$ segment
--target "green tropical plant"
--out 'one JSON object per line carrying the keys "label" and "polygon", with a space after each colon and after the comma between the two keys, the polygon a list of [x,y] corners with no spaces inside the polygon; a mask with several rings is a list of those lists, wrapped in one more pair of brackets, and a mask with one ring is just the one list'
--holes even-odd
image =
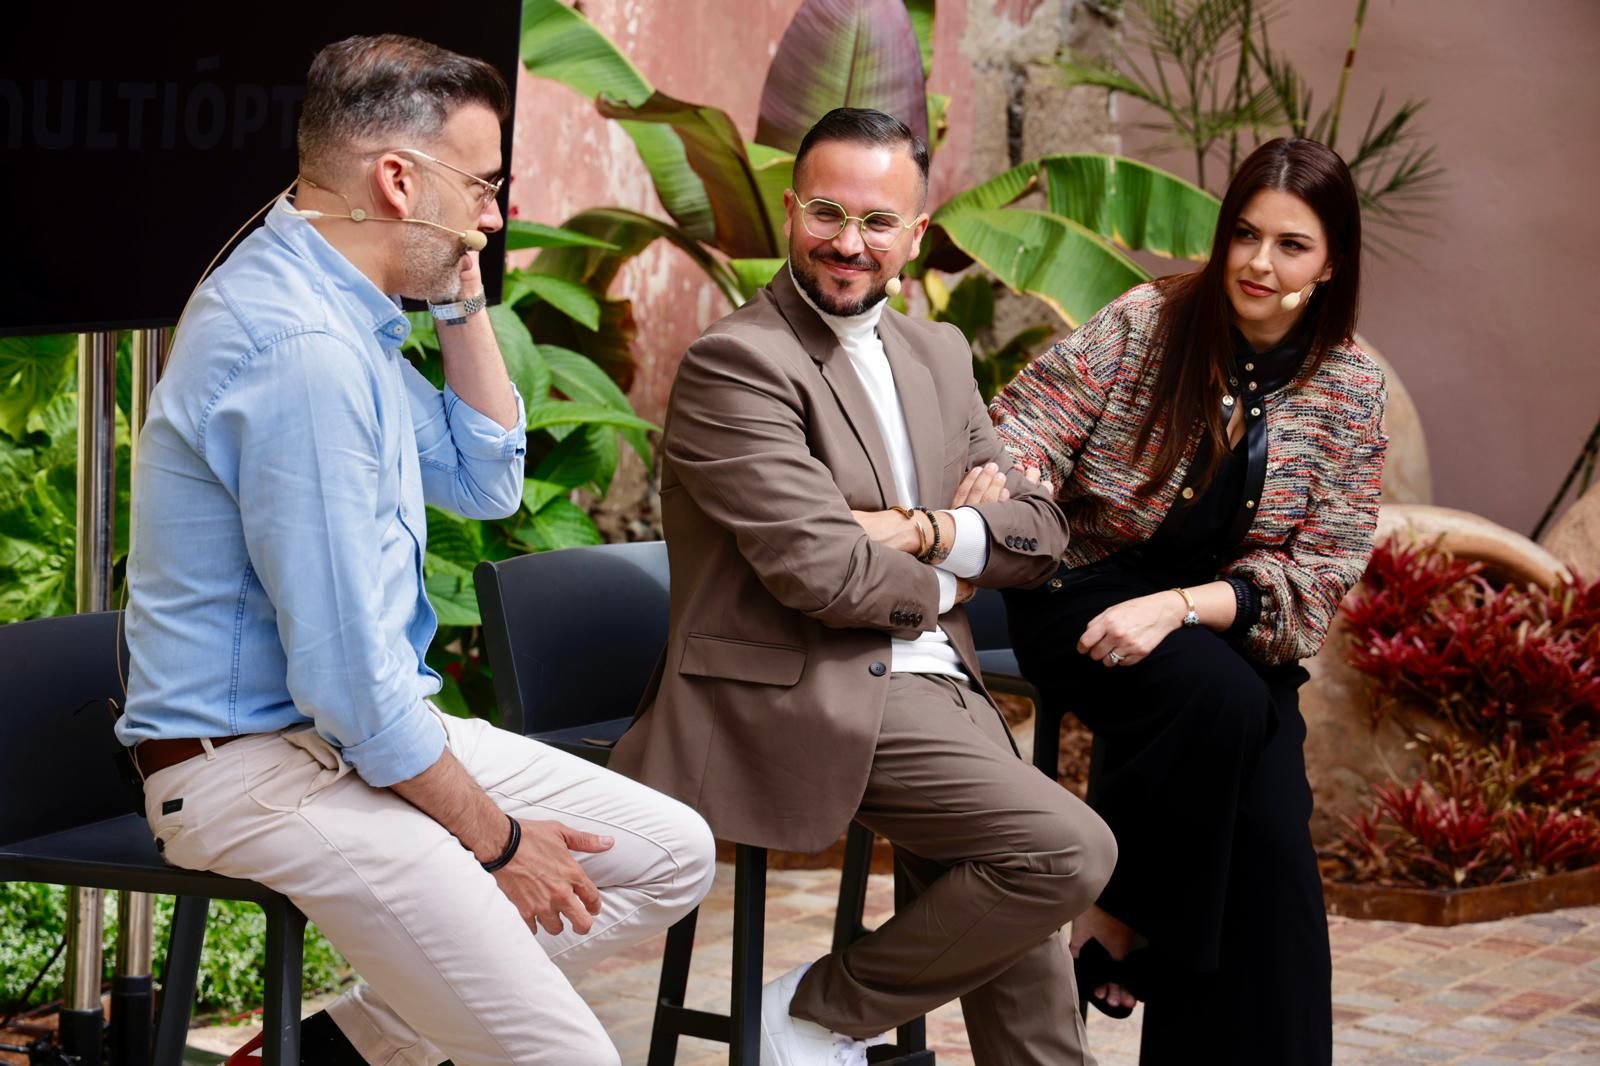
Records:
{"label": "green tropical plant", "polygon": [[[755,143],[745,143],[726,113],[665,97],[601,33],[559,0],[524,0],[522,59],[530,74],[559,81],[594,101],[600,113],[619,121],[635,143],[671,222],[609,207],[579,213],[562,225],[616,243],[616,253],[543,252],[530,268],[604,288],[624,259],[665,238],[685,250],[735,306],[771,277],[784,259],[781,192],[792,181],[793,153],[807,128],[834,106],[871,106],[897,115],[938,144],[946,101],[928,92],[935,0],[806,0],[795,14],[767,71]],[[916,279],[977,266],[1014,290],[1040,297],[1073,326],[1147,275],[1125,252],[1142,248],[1178,257],[1202,258],[1208,251],[1218,203],[1201,189],[1155,167],[1110,155],[1047,156],[955,195],[935,210],[923,253],[906,271]],[[627,371],[618,366],[627,338],[604,326],[578,346],[625,382]],[[1040,324],[996,349],[1015,359],[1050,331]],[[1045,194],[1042,207],[1024,201],[1035,192]]]}
{"label": "green tropical plant", "polygon": [[[77,424],[76,379],[77,337],[69,334],[0,339],[0,623],[72,612],[75,608],[75,584]],[[117,512],[124,517],[127,511],[128,430],[126,421],[129,360],[121,358],[116,422]],[[114,577],[119,585],[127,544],[126,520],[118,519]]]}
{"label": "green tropical plant", "polygon": [[[1270,43],[1270,25],[1283,11],[1273,0],[1128,0],[1125,38],[1115,60],[1076,55],[1060,66],[1067,84],[1097,85],[1150,104],[1162,117],[1146,126],[1167,135],[1166,148],[1191,152],[1198,182],[1205,187],[1211,163],[1225,163],[1220,180],[1226,182],[1250,147],[1283,133],[1316,139],[1338,150],[1345,100],[1365,20],[1367,0],[1358,1],[1333,103],[1320,111],[1313,110],[1313,93],[1303,74]],[[1363,211],[1373,225],[1368,235],[1377,250],[1398,251],[1402,236],[1425,232],[1428,200],[1439,191],[1444,173],[1434,146],[1422,140],[1416,121],[1426,101],[1411,99],[1389,110],[1381,93],[1353,148],[1344,154],[1359,189]]]}
{"label": "green tropical plant", "polygon": [[[59,886],[17,882],[0,884],[0,1016],[55,998],[62,986],[63,959],[50,960],[65,933],[67,889]],[[196,992],[196,1009],[236,1014],[258,1007],[263,1002],[265,963],[265,914],[259,907],[245,902],[216,900],[211,903]],[[337,990],[352,976],[348,963],[312,924],[306,928],[303,975],[305,995],[312,996]],[[114,977],[117,912],[117,893],[107,892],[103,938],[104,980]],[[154,940],[164,944],[171,924],[174,897],[155,896]],[[45,973],[26,1004],[21,999],[39,973]],[[155,977],[161,979],[162,954],[157,952]]]}
{"label": "green tropical plant", "polygon": [[[429,542],[424,564],[425,587],[439,617],[440,630],[427,659],[445,680],[439,703],[456,715],[494,706],[485,669],[472,571],[480,560],[601,542],[600,532],[574,497],[580,491],[603,497],[615,473],[623,445],[632,448],[649,465],[652,424],[637,417],[616,382],[592,360],[562,344],[537,344],[529,328],[591,335],[602,325],[607,307],[581,270],[576,278],[514,269],[506,273],[503,302],[488,311],[509,373],[527,408],[528,458],[522,508],[510,519],[477,523],[429,507]],[[0,623],[73,612],[76,476],[75,336],[57,335],[0,339]],[[514,221],[507,228],[510,249],[534,248],[601,264],[625,250],[606,236],[626,236],[618,229],[593,233]],[[129,361],[125,337],[119,358],[117,572],[127,551]],[[406,350],[429,379],[442,387],[444,376],[433,319],[425,313],[413,313]],[[592,274],[608,283],[616,267],[602,265]]]}
{"label": "green tropical plant", "polygon": [[[522,396],[527,416],[528,452],[522,506],[511,518],[479,522],[428,507],[428,544],[424,564],[424,584],[441,626],[428,655],[428,663],[442,675],[444,687],[436,699],[443,709],[462,716],[494,706],[484,654],[481,621],[472,579],[473,569],[484,559],[503,559],[530,552],[602,543],[601,534],[588,514],[572,499],[579,491],[604,496],[616,472],[623,444],[633,449],[648,467],[652,459],[648,435],[656,426],[636,416],[622,390],[595,361],[563,346],[535,342],[528,326],[559,315],[579,332],[595,332],[604,312],[599,297],[580,280],[514,269],[507,271],[502,302],[487,311],[513,384]],[[583,257],[615,255],[619,247],[593,234],[513,221],[508,246],[537,247]],[[425,376],[441,388],[445,377],[434,322],[426,312],[409,313],[412,330],[405,347]]]}

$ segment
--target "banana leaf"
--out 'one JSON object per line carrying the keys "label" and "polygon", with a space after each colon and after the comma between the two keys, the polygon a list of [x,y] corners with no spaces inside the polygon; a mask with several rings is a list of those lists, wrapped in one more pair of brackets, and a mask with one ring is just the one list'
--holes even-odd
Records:
{"label": "banana leaf", "polygon": [[1203,260],[1209,256],[1220,205],[1213,195],[1168,172],[1131,159],[1099,153],[1080,153],[1045,157],[1038,162],[1045,176],[1046,196],[1049,212],[1074,220],[1126,249],[1148,251],[1169,258]]}
{"label": "banana leaf", "polygon": [[905,0],[905,5],[918,41],[923,73],[925,79],[930,75],[933,58],[934,43],[933,38],[935,22],[935,0]]}
{"label": "banana leaf", "polygon": [[593,237],[611,247],[554,247],[543,250],[530,266],[531,271],[563,277],[580,283],[599,293],[605,292],[624,263],[640,253],[655,240],[664,239],[679,249],[716,284],[734,307],[741,302],[740,288],[732,272],[689,234],[680,228],[648,215],[621,208],[603,207],[583,211],[565,221],[560,228]]}
{"label": "banana leaf", "polygon": [[597,247],[614,250],[614,245],[582,233],[522,220],[512,219],[507,224],[506,251],[513,251],[531,248],[564,247]]}
{"label": "banana leaf", "polygon": [[603,96],[596,105],[602,114],[613,119],[663,124],[675,130],[687,154],[689,164],[705,185],[714,219],[714,245],[730,257],[766,257],[776,255],[783,244],[781,230],[775,230],[763,200],[763,191],[744,146],[744,141],[730,118],[718,108],[689,104],[657,91],[637,106]]}
{"label": "banana leaf", "polygon": [[[592,101],[602,96],[630,104],[643,104],[655,89],[617,47],[575,9],[557,0],[524,0],[520,60],[531,75],[560,82]],[[634,142],[665,210],[683,230],[696,239],[711,241],[715,234],[714,216],[706,188],[689,163],[684,145],[671,127],[655,124],[622,122],[623,129]]]}
{"label": "banana leaf", "polygon": [[728,264],[738,279],[744,299],[747,300],[768,283],[786,263],[786,259],[778,258],[730,260]]}
{"label": "banana leaf", "polygon": [[901,119],[920,138],[927,141],[928,121],[923,58],[917,32],[904,0],[805,0],[791,21],[771,62],[763,89],[755,140],[761,144],[796,152],[806,132],[827,112],[841,106],[876,108]]}
{"label": "banana leaf", "polygon": [[1045,301],[1074,328],[1132,286],[1148,279],[1149,275],[1133,261],[1094,232],[1072,220],[1046,212],[1019,208],[991,208],[955,212],[940,223],[952,242],[1015,291],[1030,293]]}
{"label": "banana leaf", "polygon": [[794,155],[752,142],[745,146],[760,192],[763,207],[778,242],[780,255],[787,255],[787,244],[783,229],[786,219],[783,203],[783,192],[792,187]]}

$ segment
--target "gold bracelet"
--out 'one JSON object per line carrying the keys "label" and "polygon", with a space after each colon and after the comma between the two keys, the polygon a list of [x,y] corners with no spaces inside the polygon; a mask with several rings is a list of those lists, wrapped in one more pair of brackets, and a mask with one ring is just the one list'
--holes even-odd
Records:
{"label": "gold bracelet", "polygon": [[1200,621],[1195,603],[1189,592],[1184,587],[1175,587],[1170,590],[1177,593],[1184,599],[1188,611],[1182,621],[1182,626],[1191,628],[1198,625]]}
{"label": "gold bracelet", "polygon": [[928,537],[921,524],[917,519],[915,509],[901,505],[892,505],[889,509],[908,519],[912,524],[918,536],[918,551],[914,554],[919,558],[928,551]]}

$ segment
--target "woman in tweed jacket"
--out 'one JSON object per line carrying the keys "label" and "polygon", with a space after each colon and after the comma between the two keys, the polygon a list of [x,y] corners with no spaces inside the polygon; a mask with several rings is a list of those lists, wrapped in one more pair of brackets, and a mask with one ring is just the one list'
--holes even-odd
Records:
{"label": "woman in tweed jacket", "polygon": [[1081,994],[1116,1017],[1146,998],[1141,1060],[1146,1066],[1210,1059],[1195,1044],[1203,1038],[1233,1062],[1290,1066],[1331,1062],[1331,966],[1320,882],[1308,830],[1311,796],[1304,769],[1297,689],[1307,676],[1297,661],[1318,651],[1341,599],[1362,574],[1372,547],[1384,450],[1382,373],[1352,340],[1359,289],[1360,225],[1356,191],[1343,161],[1315,141],[1281,139],[1264,144],[1244,162],[1224,198],[1210,260],[1200,272],[1135,287],[1031,364],[992,403],[1000,434],[1022,466],[1038,466],[1054,484],[1074,537],[1058,574],[1039,589],[1007,593],[1013,641],[1023,671],[1048,700],[1073,711],[1095,731],[1099,752],[1090,798],[1119,839],[1118,868],[1097,906],[1073,925]]}

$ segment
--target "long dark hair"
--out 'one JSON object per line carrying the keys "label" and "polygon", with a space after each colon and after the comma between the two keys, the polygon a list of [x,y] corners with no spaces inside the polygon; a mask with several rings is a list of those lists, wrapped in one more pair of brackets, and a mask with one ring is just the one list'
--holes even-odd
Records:
{"label": "long dark hair", "polygon": [[1330,348],[1352,338],[1358,313],[1361,248],[1361,226],[1357,191],[1345,162],[1327,146],[1309,139],[1279,138],[1262,144],[1244,160],[1223,197],[1209,260],[1200,271],[1160,280],[1164,297],[1153,341],[1162,355],[1153,385],[1154,401],[1136,440],[1140,451],[1149,445],[1158,427],[1163,427],[1153,474],[1138,492],[1153,496],[1175,471],[1189,440],[1188,427],[1203,423],[1212,441],[1209,466],[1193,484],[1203,491],[1227,452],[1226,424],[1220,414],[1220,399],[1229,375],[1233,311],[1227,288],[1227,260],[1242,209],[1260,189],[1289,192],[1304,201],[1318,217],[1325,232],[1333,272],[1330,280],[1314,289],[1298,327],[1310,340],[1303,377],[1311,376]]}

